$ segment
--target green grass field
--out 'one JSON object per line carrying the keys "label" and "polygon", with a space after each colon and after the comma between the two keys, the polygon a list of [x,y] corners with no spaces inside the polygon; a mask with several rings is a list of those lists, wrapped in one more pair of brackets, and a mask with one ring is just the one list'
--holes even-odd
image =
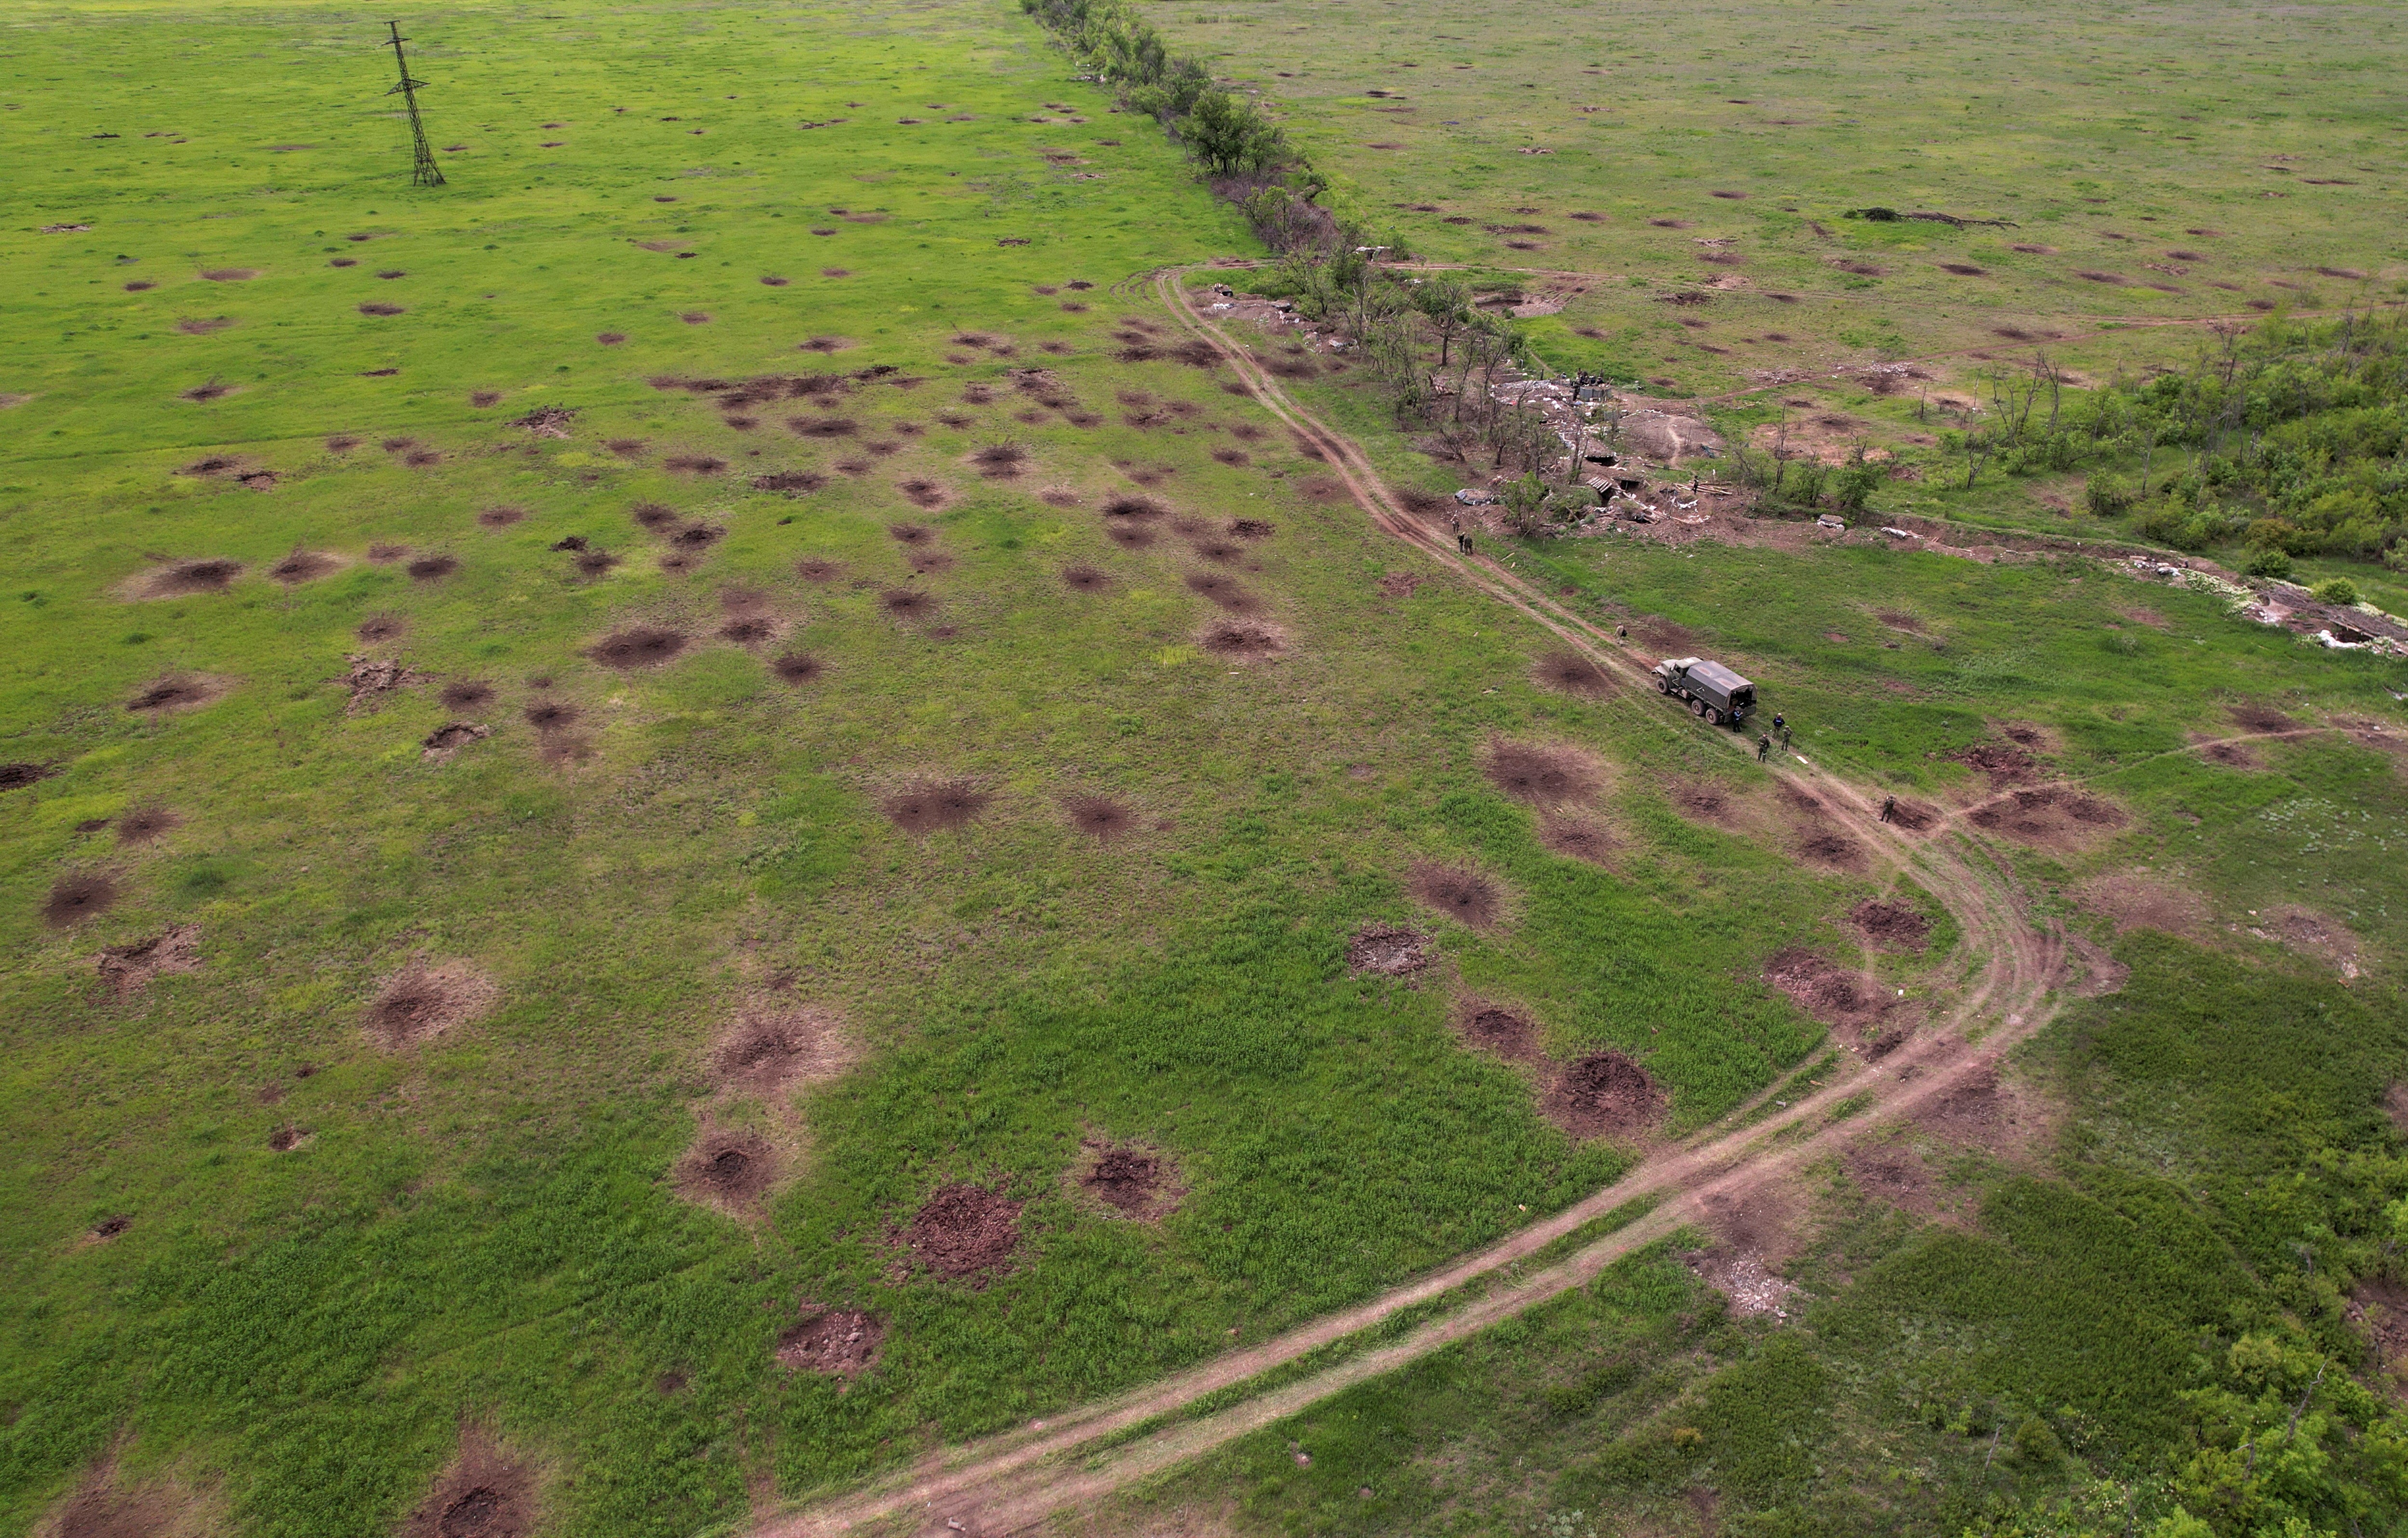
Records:
{"label": "green grass field", "polygon": [[[1865,865],[1805,856],[1770,780],[1650,694],[1588,699],[1544,686],[1557,642],[1378,532],[1228,369],[1180,362],[1178,332],[1135,278],[1259,249],[1150,122],[1003,8],[468,7],[406,21],[447,186],[411,190],[381,22],[337,8],[29,7],[12,12],[0,133],[19,190],[0,299],[0,1532],[312,1535],[436,1531],[426,1504],[465,1447],[503,1448],[547,1535],[740,1531],[754,1516],[1128,1387],[1427,1271],[1605,1186],[1643,1150],[1622,1137],[1572,1138],[1543,1114],[1536,1067],[1466,1048],[1456,1027],[1476,1005],[1526,1016],[1554,1061],[1612,1047],[1663,1093],[1654,1138],[1742,1106],[1832,1034],[1763,977],[1774,953],[1804,945],[1944,1004],[1960,962],[1949,924],[1922,956],[1868,957],[1843,916],[1881,889]],[[1983,783],[1946,754],[2038,726],[2037,771],[2083,778],[2124,820],[2100,837],[2000,848],[2042,919],[2112,940],[2153,991],[2146,1051],[2103,999],[2042,1040],[2080,1167],[1985,1164],[1965,1176],[1980,1232],[1918,1229],[1835,1185],[1808,1343],[1727,1322],[1665,1251],[1327,1414],[1405,1417],[1305,1480],[1292,1427],[1174,1477],[1233,1531],[1484,1531],[1579,1509],[1603,1531],[1699,1524],[1685,1490],[1724,1489],[1731,1513],[1831,1529],[1891,1511],[1915,1531],[2159,1460],[2202,1420],[2124,1413],[2006,1488],[1891,1505],[1831,1503],[1765,1414],[1788,1402],[1829,1432],[1829,1462],[1870,1469],[1894,1430],[1961,1476],[1960,1402],[2055,1416],[2092,1334],[2100,1265],[2057,1252],[2143,1173],[2172,1231],[2231,1218],[2235,1293],[2255,1312],[2205,1312],[2172,1281],[2130,1306],[2157,1372],[2184,1330],[2219,1347],[2289,1311],[2318,1349],[2347,1347],[2344,1283],[2267,1279],[2300,1236],[2344,1236],[2328,1273],[2371,1277],[2377,1212],[2399,1182],[2374,1100],[2401,1071],[2402,758],[2362,726],[2268,742],[2216,765],[2181,749],[2258,706],[2311,726],[2384,722],[2400,738],[2399,664],[2305,648],[2078,563],[1987,566],[1916,554],[1674,550],[1598,541],[1513,552],[1515,565],[1598,619],[1689,634],[1763,680],[1800,748],[1854,779],[1936,805]],[[1432,108],[1368,124],[1375,101],[1285,84],[1287,123],[1361,203],[1446,200],[1383,178],[1445,178],[1475,219],[1545,203],[1541,265],[1625,274],[1532,326],[1557,363],[1646,372],[1658,288],[1689,282],[1690,239],[1742,236],[1744,297],[1778,281],[1800,365],[1973,344],[2000,317],[2213,314],[2225,302],[2071,278],[2102,238],[2066,177],[2168,224],[2211,204],[2250,295],[2304,263],[2396,278],[2395,18],[2372,10],[2287,22],[2211,170],[2053,80],[1977,112],[2082,134],[2086,160],[2054,139],[1966,150],[1955,78],[1972,50],[2029,55],[2047,21],[1950,18],[1917,96],[1834,33],[1784,67],[1816,91],[1730,84],[1764,65],[1708,14],[1544,50],[1537,13],[1460,59],[1333,7],[1160,21],[1179,36],[1242,40],[1249,74],[1368,35],[1498,99],[1460,139]],[[1972,241],[1987,287],[1926,272],[1943,242],[1860,289],[1799,231],[1854,199],[2009,212],[2066,253],[2011,261]],[[1887,1352],[1916,1268],[1973,1248],[1950,1330],[2048,1273],[2015,1328],[2047,1344],[2028,1373],[1979,1352],[1900,1401]],[[2232,1020],[2335,1031],[2271,1123]],[[2182,940],[2117,940],[2100,883],[2145,864],[2197,917]],[[948,1275],[914,1223],[967,1183],[1007,1203],[979,1264]],[[822,1373],[780,1359],[793,1325],[838,1308],[885,1331],[867,1369]],[[1107,1143],[1157,1159],[1176,1210],[1131,1220],[1079,1184]],[[1305,393],[1404,480],[1429,477],[1344,375]],[[1412,1462],[1461,1436],[1549,1471],[1545,1481],[1465,1471],[1390,1499]],[[766,1090],[726,1044],[747,1020],[810,1035],[807,1071]],[[1488,772],[1499,743],[1569,755],[1573,791],[1535,807]],[[1429,937],[1417,976],[1356,975],[1349,939],[1376,922]],[[2115,22],[2082,79],[2155,59],[2164,29]],[[1418,248],[1518,265],[1437,215],[1398,215]],[[2172,1009],[2193,973],[2247,998],[2230,1020]],[[1744,383],[1742,360],[1680,353],[1684,391]],[[2190,61],[2265,34],[2236,11],[2183,45]],[[1956,168],[1899,189],[1894,164],[1920,138]],[[2259,910],[2301,910],[2327,938],[2249,930]],[[1583,147],[1646,140],[1651,181]],[[1543,119],[1555,157],[1503,158]]]}

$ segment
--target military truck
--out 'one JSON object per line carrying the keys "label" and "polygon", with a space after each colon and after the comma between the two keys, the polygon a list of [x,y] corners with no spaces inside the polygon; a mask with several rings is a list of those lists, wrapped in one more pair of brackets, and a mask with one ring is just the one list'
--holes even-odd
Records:
{"label": "military truck", "polygon": [[1686,702],[1691,713],[1716,726],[1727,725],[1736,731],[1756,705],[1754,683],[1713,661],[1692,657],[1664,660],[1653,670],[1658,692]]}

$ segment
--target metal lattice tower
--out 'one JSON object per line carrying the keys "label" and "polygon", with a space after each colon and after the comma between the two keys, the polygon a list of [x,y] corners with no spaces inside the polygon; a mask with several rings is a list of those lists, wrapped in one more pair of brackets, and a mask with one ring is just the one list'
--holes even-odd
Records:
{"label": "metal lattice tower", "polygon": [[413,186],[444,186],[445,178],[436,162],[423,129],[415,94],[416,90],[426,83],[413,78],[408,71],[397,23],[389,21],[392,46],[395,55],[399,77],[398,83],[385,93],[404,95],[413,144],[413,163],[411,179]]}

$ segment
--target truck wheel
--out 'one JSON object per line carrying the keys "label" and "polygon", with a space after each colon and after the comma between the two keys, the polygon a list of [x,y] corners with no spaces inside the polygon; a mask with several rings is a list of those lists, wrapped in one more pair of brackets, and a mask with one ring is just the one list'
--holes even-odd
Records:
{"label": "truck wheel", "polygon": [[1721,726],[1724,722],[1724,718],[1721,709],[1709,706],[1705,713],[1705,719],[1711,726]]}
{"label": "truck wheel", "polygon": [[1668,679],[1658,676],[1656,680],[1656,687],[1660,694],[1670,695],[1671,691],[1670,684]]}
{"label": "truck wheel", "polygon": [[1707,708],[1702,700],[1691,696],[1687,703],[1692,715],[1703,719]]}

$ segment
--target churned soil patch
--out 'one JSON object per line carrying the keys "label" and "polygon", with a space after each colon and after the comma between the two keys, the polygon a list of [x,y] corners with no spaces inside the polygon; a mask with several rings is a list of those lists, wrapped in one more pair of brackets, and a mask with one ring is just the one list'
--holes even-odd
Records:
{"label": "churned soil patch", "polygon": [[1766,961],[1763,979],[1790,999],[1802,1012],[1835,1028],[1859,1029],[1879,1021],[1887,1004],[1884,990],[1877,982],[1803,947],[1791,947],[1777,952]]}
{"label": "churned soil patch", "polygon": [[499,528],[511,526],[524,520],[527,515],[525,509],[517,506],[500,505],[481,509],[477,516],[477,521],[481,527]]}
{"label": "churned soil patch", "polygon": [[2245,703],[2227,707],[2227,713],[2234,722],[2250,732],[2271,733],[2300,730],[2301,723],[2281,710],[2260,704]]}
{"label": "churned soil patch", "polygon": [[778,1172],[774,1152],[767,1141],[755,1133],[735,1129],[705,1128],[676,1167],[673,1184],[685,1198],[733,1210],[751,1207],[775,1180]]}
{"label": "churned soil patch", "polygon": [[2043,847],[2068,848],[2088,844],[2123,827],[2129,819],[2113,804],[2086,790],[2062,785],[2017,790],[1970,809],[1963,819],[1974,827]]}
{"label": "churned soil patch", "polygon": [[455,710],[468,710],[489,704],[494,699],[494,691],[486,682],[475,679],[458,679],[445,686],[438,694],[439,701],[448,708]]}
{"label": "churned soil patch", "polygon": [[1865,862],[1864,849],[1855,841],[1829,828],[1811,826],[1803,828],[1796,847],[1800,858],[1811,863],[1831,869],[1861,871]]}
{"label": "churned soil patch", "polygon": [[873,1368],[889,1330],[883,1319],[859,1309],[819,1309],[807,1306],[801,1318],[780,1334],[775,1352],[777,1360],[787,1369],[850,1377]]}
{"label": "churned soil patch", "polygon": [[354,653],[347,657],[348,670],[338,680],[349,689],[348,714],[357,715],[373,712],[384,703],[385,697],[401,689],[424,682],[423,676],[403,664],[398,659],[370,657]]}
{"label": "churned soil patch", "polygon": [[688,637],[677,631],[659,626],[638,625],[612,633],[586,650],[587,657],[603,666],[624,670],[660,665],[677,657],[686,648]]}
{"label": "churned soil patch", "polygon": [[363,1023],[369,1036],[387,1050],[404,1050],[481,1018],[499,1002],[499,989],[480,971],[464,962],[433,963],[415,960],[389,979],[365,1011]]}
{"label": "churned soil patch", "polygon": [[565,731],[576,725],[581,718],[578,708],[566,702],[549,700],[540,700],[527,705],[522,713],[523,719],[539,733]]}
{"label": "churned soil patch", "polygon": [[964,827],[979,818],[992,799],[991,794],[965,778],[923,781],[888,794],[882,803],[881,811],[899,829],[914,835]]}
{"label": "churned soil patch", "polygon": [[2237,770],[2255,771],[2263,769],[2263,761],[2247,744],[2230,741],[2209,741],[2201,744],[2201,756],[2210,762]]}
{"label": "churned soil patch", "polygon": [[405,634],[408,628],[407,619],[402,616],[391,614],[377,614],[364,619],[354,629],[355,638],[365,644],[374,645],[396,639]]}
{"label": "churned soil patch", "polygon": [[1610,867],[1620,843],[1611,831],[1598,822],[1581,817],[1551,814],[1542,819],[1539,833],[1541,843],[1555,853],[1598,866]]}
{"label": "churned soil patch", "polygon": [[175,562],[149,575],[140,587],[140,596],[148,600],[224,592],[244,568],[240,562],[221,558],[208,558]]}
{"label": "churned soil patch", "polygon": [[1506,904],[1504,890],[1487,876],[1470,867],[1422,861],[1409,869],[1406,885],[1411,894],[1424,904],[1476,930],[1486,930],[1497,924],[1504,915]]}
{"label": "churned soil patch", "polygon": [[1071,827],[1107,845],[1132,830],[1136,823],[1135,814],[1125,804],[1111,797],[1096,795],[1082,795],[1067,799],[1064,804],[1065,812]]}
{"label": "churned soil patch", "polygon": [[2159,875],[2133,868],[2101,873],[2082,883],[2074,894],[2083,907],[2110,918],[2118,934],[2143,928],[2196,938],[2205,935],[2211,925],[2211,914],[2202,895]]}
{"label": "churned soil patch", "polygon": [[197,948],[202,932],[198,925],[174,925],[156,935],[129,945],[105,947],[94,960],[98,975],[117,999],[123,1000],[140,994],[157,975],[192,973],[200,963]]}
{"label": "churned soil patch", "polygon": [[1930,928],[1929,919],[1909,903],[1890,899],[1868,898],[1854,905],[1848,917],[1869,944],[1880,949],[1919,953],[1925,948]]}
{"label": "churned soil patch", "polygon": [[1594,754],[1577,747],[1498,738],[1489,743],[1484,754],[1483,773],[1494,786],[1513,798],[1542,808],[1584,800],[1596,794],[1606,779],[1602,763]]}
{"label": "churned soil patch", "polygon": [[1109,575],[1097,568],[1084,563],[1073,563],[1063,568],[1059,576],[1066,586],[1077,591],[1091,592],[1099,591],[1110,585]]}
{"label": "churned soil patch", "polygon": [[1247,614],[1259,611],[1261,601],[1227,576],[1212,572],[1194,572],[1186,575],[1183,580],[1186,587],[1226,611],[1235,614]]}
{"label": "churned soil patch", "polygon": [[423,762],[439,763],[447,762],[461,748],[491,735],[491,729],[480,723],[451,721],[437,727],[421,740]]}
{"label": "churned soil patch", "polygon": [[459,563],[454,557],[442,554],[433,554],[414,559],[407,563],[405,570],[412,579],[420,581],[438,580],[454,573],[458,568]]}
{"label": "churned soil patch", "polygon": [[459,1453],[426,1500],[411,1511],[400,1528],[404,1538],[531,1538],[537,1531],[537,1487],[533,1471],[525,1464],[510,1458],[480,1431],[464,1431]]}
{"label": "churned soil patch", "polygon": [[1524,1014],[1499,1004],[1477,1000],[1460,1001],[1451,1016],[1451,1025],[1467,1045],[1512,1061],[1537,1061],[1544,1059],[1537,1026]]}
{"label": "churned soil patch", "polygon": [[1102,507],[1102,515],[1109,522],[1144,522],[1167,517],[1170,509],[1154,498],[1133,494],[1114,495]]}
{"label": "churned soil patch", "polygon": [[293,586],[321,578],[340,568],[342,561],[334,555],[297,548],[267,569],[266,575],[272,579],[288,586]]}
{"label": "churned soil patch", "polygon": [[184,1524],[185,1504],[165,1489],[155,1487],[118,1488],[113,1481],[114,1467],[106,1461],[90,1474],[76,1493],[58,1508],[50,1522],[35,1529],[51,1538],[163,1538],[168,1534],[194,1531]]}
{"label": "churned soil patch", "polygon": [[1963,764],[1988,776],[1994,789],[2028,781],[2036,776],[2037,765],[2031,755],[2017,747],[1996,743],[1977,743],[1944,754],[1947,759]]}
{"label": "churned soil patch", "polygon": [[2258,928],[2280,941],[2286,947],[2323,962],[2347,980],[2359,976],[2358,936],[2348,928],[2327,915],[2296,904],[2266,912]]}
{"label": "churned soil patch", "polygon": [[887,614],[900,619],[911,619],[928,617],[934,613],[938,605],[934,595],[914,589],[891,589],[881,593],[880,605]]}
{"label": "churned soil patch", "polygon": [[1151,530],[1140,524],[1123,523],[1107,525],[1105,532],[1108,538],[1124,549],[1140,549],[1148,548],[1156,543],[1156,536]]}
{"label": "churned soil patch", "polygon": [[824,1082],[841,1076],[858,1059],[857,1047],[835,1013],[816,1006],[797,1009],[751,1011],[741,1014],[713,1049],[710,1068],[715,1085],[722,1091],[770,1096],[796,1085]]}
{"label": "churned soil patch", "polygon": [[116,881],[103,873],[67,874],[52,883],[42,909],[45,921],[52,927],[67,928],[104,912],[115,903],[121,892]]}
{"label": "churned soil patch", "polygon": [[0,763],[0,790],[26,788],[58,772],[54,766],[29,762]]}
{"label": "churned soil patch", "polygon": [[815,683],[824,673],[824,665],[818,658],[803,653],[790,653],[777,658],[771,664],[771,671],[783,682],[795,688]]}
{"label": "churned soil patch", "polygon": [[898,483],[898,490],[913,506],[927,510],[942,509],[948,500],[946,490],[941,484],[925,478],[914,477]]}
{"label": "churned soil patch", "polygon": [[1949,1141],[1994,1154],[2017,1156],[2048,1132],[2051,1119],[2045,1108],[2033,1097],[2002,1080],[1995,1058],[1985,1060],[1942,1096],[1924,1104],[1912,1118],[1916,1125]]}
{"label": "churned soil patch", "polygon": [[203,707],[222,698],[232,688],[229,681],[206,675],[180,674],[165,676],[145,686],[127,701],[124,707],[130,713],[165,715]]}
{"label": "churned soil patch", "polygon": [[1072,1182],[1090,1197],[1123,1218],[1154,1222],[1175,1211],[1185,1190],[1177,1184],[1174,1163],[1159,1149],[1140,1144],[1092,1139],[1083,1141],[1081,1157],[1071,1171]]}
{"label": "churned soil patch", "polygon": [[1197,644],[1205,652],[1232,662],[1253,662],[1272,659],[1285,650],[1288,644],[1283,631],[1261,619],[1231,618],[1215,621],[1203,632]]}
{"label": "churned soil patch", "polygon": [[1007,1263],[1019,1245],[1022,1203],[973,1182],[956,1181],[938,1187],[915,1212],[905,1232],[905,1240],[913,1257],[939,1275],[951,1279],[979,1278]]}
{"label": "churned soil patch", "polygon": [[1007,442],[983,447],[970,456],[970,462],[982,477],[989,478],[1010,478],[1021,475],[1029,457],[1028,450],[1022,445]]}
{"label": "churned soil patch", "polygon": [[1346,956],[1348,971],[1353,975],[1406,976],[1425,969],[1430,962],[1427,937],[1416,931],[1376,922],[1357,932],[1348,942]]}
{"label": "churned soil patch", "polygon": [[1575,1138],[1638,1135],[1655,1125],[1664,1114],[1666,1098],[1643,1067],[1619,1051],[1607,1049],[1587,1053],[1565,1065],[1544,1098],[1543,1109],[1549,1119]]}
{"label": "churned soil patch", "polygon": [[132,810],[120,819],[117,825],[118,840],[122,845],[139,846],[152,842],[181,825],[182,819],[169,808],[153,805]]}
{"label": "churned soil patch", "polygon": [[1603,699],[1614,693],[1617,686],[1611,676],[1590,660],[1569,650],[1551,653],[1540,659],[1534,667],[1533,677],[1541,686],[1584,699]]}

